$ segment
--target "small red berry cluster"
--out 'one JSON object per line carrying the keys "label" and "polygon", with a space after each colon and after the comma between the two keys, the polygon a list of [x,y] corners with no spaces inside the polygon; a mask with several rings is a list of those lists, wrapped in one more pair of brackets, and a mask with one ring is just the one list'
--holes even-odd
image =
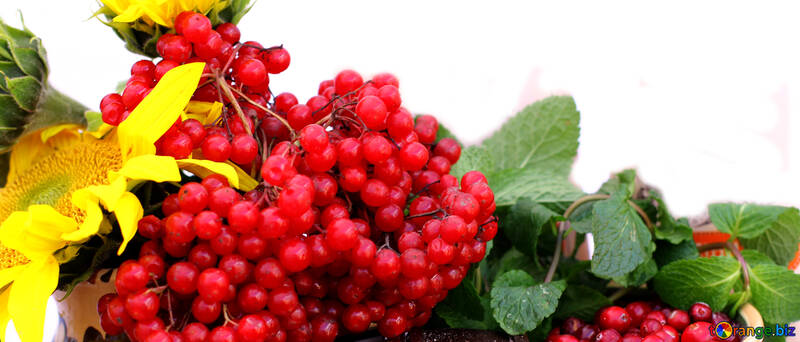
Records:
{"label": "small red berry cluster", "polygon": [[[177,35],[167,35],[159,50],[165,61],[190,61],[193,42],[195,54],[209,63],[211,83],[199,87],[193,97],[203,100],[221,96],[225,108],[220,123],[204,126],[195,120],[178,121],[159,143],[158,153],[180,158],[200,148],[204,158],[216,161],[230,160],[249,169],[261,185],[241,195],[222,176],[212,174],[199,182],[186,183],[162,202],[162,216],[145,216],[139,223],[138,234],[147,240],[139,251],[139,259],[123,262],[115,277],[116,293],[103,297],[97,305],[104,331],[112,335],[125,334],[134,341],[331,341],[338,335],[363,332],[374,324],[383,336],[395,337],[428,321],[433,307],[464,279],[470,265],[483,259],[487,244],[497,233],[494,195],[484,174],[474,170],[459,179],[449,173],[459,159],[462,147],[452,138],[437,139],[438,121],[428,114],[415,118],[403,107],[397,77],[384,73],[365,81],[356,71],[346,70],[321,83],[317,94],[301,105],[291,93],[282,93],[267,104],[266,73],[285,69],[272,66],[275,60],[289,62],[282,49],[262,49],[253,43],[231,44],[233,25],[213,30],[233,51],[228,59],[233,66],[219,69],[207,60],[217,58],[198,50],[211,27],[193,13],[176,20]],[[224,98],[229,92],[243,97]],[[249,97],[258,90],[258,100]]]}
{"label": "small red berry cluster", "polygon": [[287,69],[290,63],[290,54],[282,47],[263,48],[258,42],[250,41],[240,43],[240,30],[231,23],[220,24],[213,30],[210,20],[204,15],[193,12],[183,12],[175,19],[175,34],[170,33],[162,35],[157,42],[157,51],[162,58],[156,65],[151,60],[142,60],[133,64],[130,77],[122,94],[113,93],[106,95],[101,101],[100,106],[103,122],[115,126],[123,122],[166,73],[173,68],[186,63],[199,62],[206,63],[201,83],[193,96],[194,100],[222,103],[226,105],[223,114],[219,119],[224,125],[217,123],[206,127],[195,119],[177,121],[156,144],[158,154],[182,158],[188,157],[194,149],[201,148],[206,159],[220,162],[230,160],[244,167],[251,166],[259,152],[259,142],[271,139],[286,139],[289,134],[288,127],[281,123],[281,115],[274,112],[286,113],[291,106],[297,103],[296,97],[289,93],[278,95],[271,104],[272,95],[269,88],[269,74],[278,74]]}
{"label": "small red berry cluster", "polygon": [[[637,301],[629,304],[624,307],[616,306],[607,307],[597,312],[595,319],[595,324],[588,324],[577,318],[571,317],[565,320],[561,326],[553,329],[546,338],[548,342],[666,342],[722,342],[719,338],[713,335],[710,328],[724,321],[731,323],[730,318],[726,314],[719,312],[713,312],[709,305],[701,302],[693,304],[688,312],[663,306],[659,304]],[[733,342],[739,340],[736,335],[725,341]]]}

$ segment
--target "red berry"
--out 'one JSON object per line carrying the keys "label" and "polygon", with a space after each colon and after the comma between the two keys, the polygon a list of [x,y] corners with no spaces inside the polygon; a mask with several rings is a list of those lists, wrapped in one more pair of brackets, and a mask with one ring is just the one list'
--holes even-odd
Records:
{"label": "red berry", "polygon": [[366,96],[360,100],[356,107],[356,113],[369,129],[378,131],[385,128],[386,120],[388,113],[386,106],[382,100],[376,96]]}
{"label": "red berry", "polygon": [[288,67],[291,60],[290,55],[286,49],[282,48],[272,49],[266,52],[265,61],[266,61],[267,71],[272,74],[276,74],[285,71]]}
{"label": "red berry", "polygon": [[238,81],[247,86],[256,86],[267,81],[267,71],[264,65],[260,60],[253,58],[246,58],[236,63],[234,69],[234,75]]}
{"label": "red berry", "polygon": [[248,164],[254,160],[258,154],[258,143],[253,136],[244,134],[234,136],[231,145],[232,146],[230,158],[232,162],[242,165]]}
{"label": "red berry", "polygon": [[210,20],[205,16],[199,13],[193,13],[183,18],[182,24],[182,35],[191,42],[195,43],[199,43],[207,39],[212,30]]}
{"label": "red berry", "polygon": [[193,293],[196,289],[199,272],[198,268],[194,264],[187,262],[178,262],[170,267],[167,273],[167,283],[170,289],[180,294],[185,294],[187,295]]}
{"label": "red berry", "polygon": [[624,308],[617,306],[611,306],[602,310],[599,314],[597,324],[603,329],[614,329],[619,332],[625,332],[631,324],[631,319],[629,314]]}
{"label": "red berry", "polygon": [[690,322],[690,318],[687,312],[682,310],[676,310],[673,310],[667,318],[667,324],[679,331],[681,331],[687,327]]}
{"label": "red berry", "polygon": [[203,155],[211,161],[219,162],[223,162],[230,158],[232,152],[232,148],[231,144],[226,137],[218,135],[212,135],[207,137],[206,137],[201,146]]}
{"label": "red berry", "polygon": [[351,92],[355,90],[363,84],[363,79],[360,74],[352,70],[343,70],[337,74],[334,80],[334,85],[336,94],[343,95],[347,93]]}
{"label": "red berry", "polygon": [[231,44],[234,44],[238,42],[240,38],[240,31],[237,26],[231,23],[224,23],[217,26],[216,31],[221,35],[222,39]]}
{"label": "red berry", "polygon": [[699,302],[694,304],[690,307],[689,314],[694,322],[702,321],[706,322],[710,322],[712,317],[712,311],[709,305],[703,302]]}
{"label": "red berry", "polygon": [[278,258],[283,267],[291,272],[297,272],[301,271],[309,266],[311,261],[309,250],[307,245],[301,240],[297,238],[284,241],[280,246],[278,253]]}
{"label": "red berry", "polygon": [[[682,342],[708,342],[717,341],[711,333],[711,323],[704,321],[696,321],[683,330],[680,340]],[[698,303],[694,305],[701,304],[705,304],[703,303]]]}

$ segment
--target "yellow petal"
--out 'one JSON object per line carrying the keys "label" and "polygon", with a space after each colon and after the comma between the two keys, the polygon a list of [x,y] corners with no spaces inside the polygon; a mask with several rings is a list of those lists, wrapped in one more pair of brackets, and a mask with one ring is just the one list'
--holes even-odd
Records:
{"label": "yellow petal", "polygon": [[222,113],[223,104],[219,102],[191,101],[186,107],[187,117],[195,119],[199,121],[204,125],[210,125],[216,123]]}
{"label": "yellow petal", "polygon": [[37,134],[35,133],[21,137],[13,147],[10,156],[10,166],[7,178],[8,182],[15,178],[17,174],[18,174],[30,167],[42,155],[50,150],[46,145],[42,143]]}
{"label": "yellow petal", "polygon": [[103,215],[97,199],[95,199],[86,201],[80,208],[84,210],[85,216],[83,221],[80,225],[78,230],[62,234],[61,238],[64,240],[76,242],[82,241],[96,234],[97,234],[103,219]]}
{"label": "yellow petal", "polygon": [[175,159],[167,156],[147,155],[142,155],[129,159],[119,171],[120,174],[130,179],[143,180],[151,180],[156,182],[179,181],[181,180],[180,172]]}
{"label": "yellow petal", "polygon": [[31,261],[10,287],[8,310],[15,327],[23,342],[36,341],[42,341],[46,306],[48,298],[57,287],[59,272],[59,266],[54,257],[51,256],[40,261]]}
{"label": "yellow petal", "polygon": [[81,140],[78,130],[79,126],[74,124],[63,124],[49,127],[24,136],[18,140],[11,151],[9,172],[7,178],[9,182],[36,162],[54,152],[55,149],[67,147]]}
{"label": "yellow petal", "polygon": [[[0,288],[4,288],[7,285],[14,281],[25,268],[28,264],[24,264],[9,268],[0,270]],[[1,304],[0,308],[4,308]],[[1,337],[5,335],[0,334]]]}
{"label": "yellow petal", "polygon": [[[55,251],[64,246],[65,242],[60,238],[61,234],[77,228],[77,223],[70,218],[65,217],[46,205],[30,206],[35,210],[23,212],[13,212],[0,226],[0,242],[7,247],[18,251],[28,258],[34,260],[41,259],[51,255]],[[36,207],[48,207],[52,210],[37,210]]]}
{"label": "yellow petal", "polygon": [[126,191],[120,199],[114,212],[118,221],[123,238],[123,241],[118,250],[118,255],[121,255],[124,251],[128,243],[136,234],[138,221],[143,217],[143,209],[137,197],[133,194]]}
{"label": "yellow petal", "polygon": [[233,167],[238,175],[239,181],[239,185],[238,189],[246,191],[249,191],[253,189],[258,186],[259,182],[254,179],[246,172],[236,165],[229,161],[226,163]]}
{"label": "yellow petal", "polygon": [[237,188],[240,186],[240,181],[239,176],[233,166],[228,164],[199,159],[182,159],[177,161],[180,168],[188,171],[202,178],[212,174],[219,174],[225,176],[232,187]]}
{"label": "yellow petal", "polygon": [[143,9],[138,5],[134,4],[126,8],[123,12],[118,14],[113,20],[115,22],[131,22],[135,21],[140,17],[141,17],[143,13]]}
{"label": "yellow petal", "polygon": [[128,118],[118,127],[118,139],[120,144],[123,160],[127,160],[133,157],[148,154],[155,154],[155,148],[154,143],[171,127],[180,116],[197,87],[204,67],[204,63],[191,63],[174,68],[167,72],[153,89],[130,114]]}
{"label": "yellow petal", "polygon": [[10,318],[8,310],[8,304],[10,293],[10,289],[5,289],[0,292],[0,337],[5,338],[6,326],[7,328]]}
{"label": "yellow petal", "polygon": [[42,130],[40,136],[42,142],[47,144],[50,139],[58,136],[61,132],[67,133],[66,135],[74,137],[79,137],[80,135],[77,129],[82,127],[76,124],[62,124],[48,127]]}

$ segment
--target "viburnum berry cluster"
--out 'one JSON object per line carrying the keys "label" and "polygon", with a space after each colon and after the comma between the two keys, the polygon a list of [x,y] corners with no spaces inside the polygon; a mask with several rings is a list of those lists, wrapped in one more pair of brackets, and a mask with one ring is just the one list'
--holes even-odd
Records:
{"label": "viburnum berry cluster", "polygon": [[[693,304],[688,312],[683,310],[670,308],[657,303],[637,301],[628,304],[624,307],[616,306],[607,307],[597,312],[594,323],[587,323],[575,317],[567,318],[560,327],[553,328],[547,338],[547,342],[580,342],[584,341],[613,342],[716,342],[724,341],[714,335],[711,328],[722,322],[734,323],[724,312],[713,312],[708,304],[700,302]],[[734,335],[725,341],[739,341],[739,337]]]}
{"label": "viburnum berry cluster", "polygon": [[205,66],[201,83],[191,99],[202,101],[224,103],[226,108],[216,124],[205,126],[195,119],[178,120],[156,144],[157,154],[171,156],[179,159],[188,157],[194,149],[201,149],[206,159],[220,162],[229,160],[248,169],[252,168],[262,142],[274,139],[289,139],[289,128],[282,116],[275,113],[286,113],[290,107],[297,103],[297,99],[290,93],[278,95],[271,104],[272,94],[269,88],[269,74],[278,74],[287,69],[290,63],[290,54],[281,46],[266,48],[254,41],[240,42],[240,31],[234,24],[224,23],[212,29],[210,20],[202,14],[193,12],[183,12],[175,20],[175,34],[169,33],[160,37],[157,43],[157,50],[162,59],[155,64],[149,60],[142,60],[133,64],[130,77],[121,95],[116,93],[107,94],[100,103],[102,118],[105,123],[116,126],[122,122],[150,92],[157,82],[170,70],[180,65],[195,62],[204,62]]}
{"label": "viburnum berry cluster", "polygon": [[[159,40],[159,53],[174,65],[199,57],[207,61],[209,82],[198,88],[193,98],[224,103],[222,119],[211,126],[192,120],[179,121],[159,142],[158,153],[182,158],[198,148],[205,158],[216,161],[230,160],[255,172],[261,185],[243,194],[231,187],[223,176],[211,175],[198,182],[188,182],[162,202],[162,215],[142,218],[137,233],[147,241],[141,247],[138,260],[128,260],[120,266],[115,277],[116,292],[103,297],[97,305],[104,331],[112,335],[126,333],[133,341],[331,341],[338,335],[363,332],[374,325],[383,336],[395,337],[428,321],[432,308],[463,280],[470,265],[483,259],[487,244],[497,233],[494,195],[483,173],[469,171],[459,179],[450,174],[451,166],[459,160],[462,147],[452,138],[437,139],[438,121],[428,114],[415,118],[402,105],[397,77],[384,72],[366,81],[356,72],[348,69],[321,83],[317,95],[300,104],[291,92],[269,97],[267,73],[284,71],[290,59],[282,48],[261,49],[255,42],[237,43],[239,34],[234,25],[224,24],[213,30],[200,15],[183,13],[176,21],[177,35],[167,35]],[[207,53],[205,44],[221,38],[220,54]],[[151,85],[162,74],[156,65]],[[135,71],[128,88],[140,78]],[[228,61],[214,65],[213,59]]]}

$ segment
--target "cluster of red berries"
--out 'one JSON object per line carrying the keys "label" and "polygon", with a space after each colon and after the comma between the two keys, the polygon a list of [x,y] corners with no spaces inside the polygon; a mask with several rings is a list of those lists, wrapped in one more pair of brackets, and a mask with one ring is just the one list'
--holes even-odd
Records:
{"label": "cluster of red berries", "polygon": [[[249,170],[259,152],[260,142],[272,139],[285,140],[289,135],[288,127],[281,123],[278,112],[286,113],[298,100],[290,93],[278,95],[271,103],[272,95],[269,88],[269,74],[278,74],[287,69],[290,62],[290,55],[282,46],[266,48],[254,41],[240,42],[240,30],[230,22],[222,24],[213,29],[210,20],[202,14],[193,12],[183,12],[175,20],[175,34],[170,33],[162,35],[157,42],[157,52],[163,58],[156,64],[149,60],[142,60],[133,64],[130,77],[122,94],[113,93],[105,96],[100,103],[102,118],[105,123],[116,126],[125,120],[168,70],[183,64],[197,62],[205,62],[204,74],[192,100],[223,103],[225,107],[219,120],[225,123],[225,128],[216,123],[207,127],[193,119],[182,121],[178,120],[156,144],[158,154],[182,158],[188,157],[194,149],[202,149],[205,158],[220,162],[229,160]],[[266,114],[271,111],[276,117]]]}
{"label": "cluster of red berries", "polygon": [[[124,262],[115,276],[116,293],[103,297],[97,305],[104,331],[111,335],[126,333],[133,341],[331,341],[338,335],[363,332],[374,325],[383,336],[395,337],[428,321],[432,308],[463,280],[471,264],[483,260],[487,244],[497,233],[494,195],[484,175],[477,171],[466,172],[460,180],[449,173],[462,151],[455,139],[437,139],[438,121],[431,115],[413,116],[403,107],[396,76],[381,73],[366,81],[355,71],[347,70],[320,84],[318,94],[302,104],[289,92],[270,99],[264,68],[269,73],[283,71],[289,62],[284,49],[258,49],[253,42],[238,44],[228,33],[233,25],[211,29],[195,14],[183,14],[176,21],[177,35],[165,35],[158,48],[165,61],[188,62],[193,54],[207,62],[213,82],[199,87],[193,98],[208,101],[221,97],[225,108],[220,122],[205,126],[193,119],[179,122],[158,142],[158,153],[183,158],[197,148],[205,159],[241,164],[260,180],[260,186],[242,195],[229,186],[226,179],[216,174],[185,185],[163,201],[161,218],[151,215],[140,220],[138,231],[146,240],[137,259]],[[200,52],[206,41],[223,38],[221,54]],[[229,61],[221,69],[212,62],[216,58]]]}
{"label": "cluster of red berries", "polygon": [[[587,342],[592,341],[603,342],[722,342],[719,338],[712,333],[712,328],[722,321],[733,324],[730,318],[725,314],[720,312],[715,312],[705,303],[700,302],[693,304],[688,312],[682,310],[669,308],[659,304],[637,301],[629,304],[624,307],[616,306],[607,307],[597,312],[594,324],[588,324],[577,318],[572,317],[565,320],[561,326],[553,329],[547,337],[547,342]],[[733,342],[738,340],[738,336],[733,336],[725,341]]]}

